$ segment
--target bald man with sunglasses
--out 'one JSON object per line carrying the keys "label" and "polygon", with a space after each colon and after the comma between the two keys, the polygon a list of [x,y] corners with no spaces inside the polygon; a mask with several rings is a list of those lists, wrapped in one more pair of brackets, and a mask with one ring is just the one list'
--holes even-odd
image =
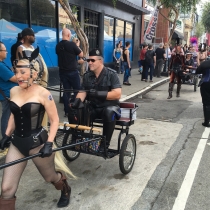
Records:
{"label": "bald man with sunglasses", "polygon": [[[89,52],[89,57],[87,60],[89,67],[89,72],[85,73],[83,78],[82,89],[90,91],[79,92],[76,97],[75,102],[70,106],[73,108],[78,108],[81,103],[86,99],[90,101],[91,115],[91,122],[98,118],[103,120],[103,135],[106,136],[106,147],[108,148],[110,144],[111,139],[116,123],[116,119],[120,119],[120,113],[119,100],[121,97],[121,86],[119,78],[115,70],[105,67],[103,63],[103,56],[100,49],[94,49]],[[105,146],[102,142],[101,147]]]}

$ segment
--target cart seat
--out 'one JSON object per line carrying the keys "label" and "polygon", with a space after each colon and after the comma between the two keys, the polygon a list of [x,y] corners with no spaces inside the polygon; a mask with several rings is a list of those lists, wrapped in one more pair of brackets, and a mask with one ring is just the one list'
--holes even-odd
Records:
{"label": "cart seat", "polygon": [[[135,103],[129,102],[120,102],[120,108],[122,108],[128,110],[128,113],[125,115],[122,113],[121,118],[118,120],[116,120],[116,125],[125,126],[129,126],[133,124],[134,124],[133,114],[138,108],[138,107]],[[95,119],[94,122],[96,123],[98,123],[102,124],[103,123],[102,119]],[[122,109],[120,110],[122,111]]]}

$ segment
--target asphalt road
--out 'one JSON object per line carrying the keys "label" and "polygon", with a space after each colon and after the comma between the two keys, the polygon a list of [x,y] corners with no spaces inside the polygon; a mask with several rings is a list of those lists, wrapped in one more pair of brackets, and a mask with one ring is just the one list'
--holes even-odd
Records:
{"label": "asphalt road", "polygon": [[[187,85],[182,85],[181,96],[180,98],[173,97],[172,99],[166,101],[167,93],[167,85],[163,85],[150,92],[142,97],[135,99],[137,103],[141,104],[142,111],[138,109],[138,116],[141,118],[149,118],[156,121],[167,121],[170,123],[175,123],[173,128],[176,128],[176,124],[182,125],[182,127],[175,142],[171,147],[166,156],[160,163],[151,177],[140,197],[132,207],[131,209],[146,210],[152,209],[155,210],[185,210],[209,210],[210,203],[209,199],[210,194],[209,189],[209,151],[210,149],[208,144],[209,142],[208,135],[202,139],[201,138],[205,128],[201,125],[203,118],[202,105],[199,90],[197,92],[193,92],[193,86]],[[203,146],[203,153],[202,153],[200,145],[201,143]],[[209,132],[209,127],[206,132]],[[170,135],[170,130],[167,131]]]}
{"label": "asphalt road", "polygon": [[[77,180],[69,180],[72,190],[71,202],[69,206],[62,209],[83,210],[122,210],[151,210],[180,210],[184,209],[189,210],[209,210],[210,203],[209,199],[210,195],[208,182],[210,182],[209,169],[210,164],[209,157],[209,142],[208,137],[210,129],[207,129],[201,140],[204,128],[201,124],[203,120],[203,116],[201,100],[199,90],[195,93],[192,86],[187,85],[183,85],[180,98],[175,98],[175,90],[173,99],[167,100],[167,94],[168,83],[157,88],[143,96],[139,96],[131,101],[138,103],[137,119],[129,132],[135,135],[137,143],[137,153],[135,163],[132,171],[127,175],[122,175],[119,168],[119,156],[105,160],[99,157],[81,154],[79,158],[72,162],[68,162],[68,165],[78,178]],[[53,186],[44,181],[31,161],[29,161],[20,183],[16,196],[17,196],[16,209],[23,210],[57,209],[56,204],[59,198],[60,192],[56,191]],[[111,143],[111,147],[116,149],[118,132],[116,130]],[[0,176],[2,176],[2,171],[0,171]]]}

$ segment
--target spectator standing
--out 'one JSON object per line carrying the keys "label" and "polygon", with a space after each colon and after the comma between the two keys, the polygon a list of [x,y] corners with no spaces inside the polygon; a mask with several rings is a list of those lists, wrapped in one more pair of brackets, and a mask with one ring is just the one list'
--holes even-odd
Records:
{"label": "spectator standing", "polygon": [[186,43],[183,48],[183,49],[185,56],[188,50],[188,47]]}
{"label": "spectator standing", "polygon": [[[9,101],[5,98],[10,98],[10,89],[17,85],[16,83],[17,83],[16,77],[13,72],[3,61],[7,56],[7,51],[5,46],[1,41],[0,43],[0,85],[0,91],[1,89],[0,96],[0,100],[2,107],[1,126],[1,131],[2,137],[4,137],[8,122],[11,112],[10,113]],[[5,96],[4,98],[3,94],[2,96],[3,93]]]}
{"label": "spectator standing", "polygon": [[164,70],[162,71],[167,72],[168,68],[169,70],[169,66],[171,59],[171,52],[170,47],[169,49],[167,42],[164,47],[166,56],[164,68]]}
{"label": "spectator standing", "polygon": [[145,43],[144,45],[143,43],[143,48],[140,53],[140,62],[143,67],[142,73],[141,76],[141,81],[144,81],[145,79],[145,55],[147,51],[148,47],[149,46]]}
{"label": "spectator standing", "polygon": [[[120,64],[120,69],[122,75],[124,72],[123,59],[123,53],[121,57]],[[119,42],[121,50],[122,50],[122,54],[123,52],[124,48],[123,45],[122,40],[119,41]]]}
{"label": "spectator standing", "polygon": [[129,82],[130,71],[131,67],[130,60],[130,54],[129,50],[130,46],[130,42],[128,40],[126,43],[126,46],[124,50],[123,51],[123,58],[124,74],[123,84],[126,85],[132,85]]}
{"label": "spectator standing", "polygon": [[118,43],[117,42],[116,47],[113,52],[113,56],[115,60],[115,67],[117,70],[118,75],[120,72],[120,67],[121,67],[120,63],[122,55],[122,50],[120,46],[120,43]]}
{"label": "spectator standing", "polygon": [[155,78],[157,76],[158,78],[162,77],[160,76],[163,66],[164,60],[166,57],[165,50],[163,48],[163,43],[160,43],[158,48],[155,50],[156,58],[156,64],[154,74]]}
{"label": "spectator standing", "polygon": [[171,43],[170,42],[169,46],[171,53],[173,49],[173,47]]}
{"label": "spectator standing", "polygon": [[23,42],[22,33],[18,33],[17,39],[16,43],[11,46],[11,63],[14,68],[14,62],[16,58],[16,53],[19,46],[23,44]]}
{"label": "spectator standing", "polygon": [[[70,41],[71,37],[71,33],[69,29],[65,28],[64,28],[62,32],[62,39],[56,46],[56,53],[58,57],[58,61],[59,71],[60,80],[62,83],[64,89],[68,89],[79,90],[80,88],[80,77],[77,68],[77,56],[78,56],[83,59],[83,53],[81,49],[74,42]],[[70,99],[70,102],[73,102],[77,93],[76,92],[73,96],[68,92],[64,92],[63,96],[65,117],[66,117],[68,116],[69,108],[68,104]]]}
{"label": "spectator standing", "polygon": [[21,33],[22,35],[23,42],[22,44],[18,46],[16,53],[16,59],[20,59],[19,58],[18,52],[19,53],[22,55],[22,51],[29,50],[34,51],[34,47],[32,45],[35,41],[35,36],[34,31],[30,28],[26,28],[24,29],[23,29]]}
{"label": "spectator standing", "polygon": [[156,56],[154,50],[153,52],[153,47],[154,46],[150,45],[149,44],[148,49],[145,55],[145,82],[147,82],[148,78],[148,71],[150,68],[150,82],[154,82],[152,81],[154,68],[156,64]]}

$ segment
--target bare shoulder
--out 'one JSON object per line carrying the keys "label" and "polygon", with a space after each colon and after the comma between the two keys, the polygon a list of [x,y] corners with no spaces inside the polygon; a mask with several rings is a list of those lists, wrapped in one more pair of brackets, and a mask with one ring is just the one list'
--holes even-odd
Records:
{"label": "bare shoulder", "polygon": [[20,87],[18,86],[14,86],[14,87],[10,89],[10,93],[13,94],[18,93],[20,89]]}
{"label": "bare shoulder", "polygon": [[18,86],[14,86],[14,87],[10,89],[10,98],[13,98],[13,96],[19,95],[20,87]]}
{"label": "bare shoulder", "polygon": [[41,86],[39,86],[39,93],[43,99],[53,100],[52,94],[49,92],[50,91],[45,88]]}

